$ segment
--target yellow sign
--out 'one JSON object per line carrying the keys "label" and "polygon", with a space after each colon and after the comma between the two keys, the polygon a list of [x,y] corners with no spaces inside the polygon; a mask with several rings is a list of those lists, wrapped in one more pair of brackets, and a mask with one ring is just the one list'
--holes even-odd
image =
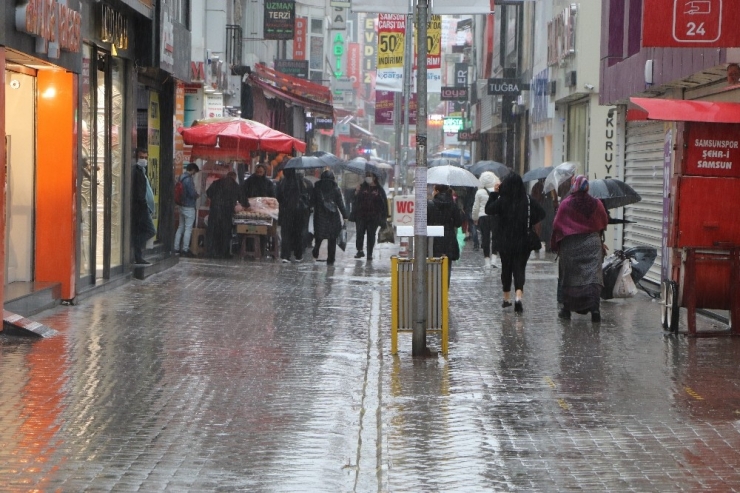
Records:
{"label": "yellow sign", "polygon": [[160,109],[158,93],[151,91],[150,96],[148,116],[148,168],[147,173],[154,196],[155,210],[152,216],[155,228],[158,228],[159,209],[160,183],[159,179],[160,175],[160,146],[161,142]]}

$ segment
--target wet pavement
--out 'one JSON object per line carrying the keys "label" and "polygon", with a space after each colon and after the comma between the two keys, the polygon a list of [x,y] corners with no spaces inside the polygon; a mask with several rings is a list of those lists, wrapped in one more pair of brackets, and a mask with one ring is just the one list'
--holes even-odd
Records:
{"label": "wet pavement", "polygon": [[[602,323],[594,326],[586,315],[564,323],[556,317],[556,267],[551,258],[529,262],[523,316],[501,308],[499,271],[483,272],[481,253],[467,250],[453,268],[450,300],[451,328],[449,357],[411,359],[411,335],[401,335],[399,356],[390,356],[390,257],[395,247],[377,247],[374,263],[354,259],[353,240],[332,269],[323,263],[185,259],[166,272],[87,299],[77,306],[60,307],[31,318],[60,331],[58,335],[40,341],[0,335],[0,491],[262,491],[266,492],[505,491],[740,491],[740,340],[727,337],[693,339],[664,335],[659,325],[659,304],[641,293],[634,299],[602,303]],[[700,330],[717,323],[700,318]],[[439,349],[438,339],[429,335],[430,348]]]}

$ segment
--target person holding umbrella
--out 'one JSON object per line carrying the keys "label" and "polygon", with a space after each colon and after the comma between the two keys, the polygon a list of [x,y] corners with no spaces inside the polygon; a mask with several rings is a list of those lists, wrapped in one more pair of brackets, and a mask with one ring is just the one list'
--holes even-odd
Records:
{"label": "person holding umbrella", "polygon": [[311,205],[314,211],[314,246],[312,252],[313,260],[318,260],[320,247],[325,238],[328,242],[327,266],[332,266],[335,261],[337,239],[342,229],[342,221],[347,218],[347,214],[341,192],[336,182],[334,173],[330,170],[324,170],[312,190]]}
{"label": "person holding umbrella", "polygon": [[494,222],[495,218],[486,214],[484,209],[490,195],[498,188],[500,181],[498,177],[491,171],[486,171],[481,174],[480,178],[481,186],[476,193],[472,211],[472,217],[476,225],[480,228],[481,238],[480,242],[483,249],[484,261],[484,267],[487,269],[500,266],[498,259],[497,249],[495,238],[492,239],[492,234],[495,228]]}
{"label": "person holding umbrella", "polygon": [[435,237],[433,243],[433,257],[448,256],[448,284],[451,276],[451,270],[452,262],[460,259],[460,249],[457,237],[457,228],[461,227],[463,222],[463,215],[453,198],[453,191],[449,186],[438,184],[434,186],[432,201],[428,201],[427,210],[427,225],[438,225],[444,226],[444,236],[440,237]]}
{"label": "person holding umbrella", "polygon": [[538,223],[545,217],[545,213],[541,206],[527,194],[522,178],[517,173],[510,173],[491,196],[485,208],[485,214],[498,217],[498,223],[495,234],[498,242],[502,266],[501,271],[501,278],[503,289],[503,300],[502,307],[506,308],[512,305],[510,295],[513,276],[516,297],[514,303],[515,312],[523,313],[523,305],[522,301],[526,267],[531,251],[528,239],[530,227]]}
{"label": "person holding umbrella", "polygon": [[558,314],[561,319],[570,319],[572,310],[582,314],[591,312],[592,322],[600,322],[600,298],[603,281],[602,264],[605,251],[601,235],[609,223],[606,210],[600,200],[589,195],[589,182],[585,176],[579,175],[573,179],[569,196],[565,198],[558,209],[553,225],[551,244],[552,251],[559,253],[559,276],[562,295],[563,307]]}
{"label": "person holding umbrella", "polygon": [[358,259],[365,256],[363,248],[365,237],[367,233],[367,261],[371,263],[378,227],[386,223],[388,215],[386,194],[379,182],[378,176],[371,171],[366,171],[364,181],[356,189],[353,209],[356,223],[356,244],[357,252],[354,258]]}
{"label": "person holding umbrella", "polygon": [[283,172],[283,179],[279,182],[276,195],[279,205],[279,214],[278,221],[281,228],[281,261],[288,264],[292,253],[298,263],[302,260],[304,247],[303,242],[303,229],[305,216],[310,207],[304,182],[297,174],[295,168],[285,168]]}

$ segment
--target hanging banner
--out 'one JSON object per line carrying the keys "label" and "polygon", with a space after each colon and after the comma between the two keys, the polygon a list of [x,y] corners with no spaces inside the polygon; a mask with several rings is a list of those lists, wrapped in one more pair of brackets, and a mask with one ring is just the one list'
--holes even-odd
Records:
{"label": "hanging banner", "polygon": [[[394,100],[395,92],[378,90],[375,94],[375,121],[376,125],[394,125],[394,109],[395,105]],[[417,122],[417,111],[418,107],[416,94],[412,94],[409,103],[410,108],[409,119],[409,125],[415,126]],[[401,111],[401,123],[403,123],[405,116],[405,109],[402,102]]]}
{"label": "hanging banner", "polygon": [[406,16],[395,14],[381,14],[378,19],[378,49],[376,84],[377,91],[403,92],[403,72],[405,41]]}
{"label": "hanging banner", "polygon": [[308,18],[304,17],[296,17],[295,22],[293,44],[293,60],[306,60],[307,36],[307,24]]}
{"label": "hanging banner", "polygon": [[292,40],[294,37],[295,23],[295,0],[267,0],[264,4],[264,40]]}
{"label": "hanging banner", "polygon": [[[427,26],[427,93],[440,93],[442,86],[441,61],[441,43],[442,23],[440,15],[432,15],[429,20]],[[416,92],[416,79],[417,75],[416,60],[416,54],[415,52],[414,75],[414,92]],[[414,30],[414,44],[416,53],[416,30]]]}
{"label": "hanging banner", "polygon": [[362,79],[361,83],[364,84],[365,91],[364,91],[366,99],[370,99],[370,95],[374,88],[376,79],[375,74],[377,59],[377,44],[376,27],[377,15],[367,15],[364,20],[363,27],[363,48],[362,71]]}
{"label": "hanging banner", "polygon": [[353,89],[359,89],[361,81],[361,48],[359,43],[348,43],[347,60],[347,75],[351,81]]}

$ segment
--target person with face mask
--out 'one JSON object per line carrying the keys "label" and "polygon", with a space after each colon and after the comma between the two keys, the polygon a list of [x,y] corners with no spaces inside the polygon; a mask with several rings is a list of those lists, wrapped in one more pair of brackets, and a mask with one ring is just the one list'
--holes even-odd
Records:
{"label": "person with face mask", "polygon": [[143,254],[147,241],[157,233],[153,223],[152,216],[154,212],[154,198],[152,189],[147,176],[148,152],[144,149],[137,149],[137,160],[133,170],[132,189],[132,238],[134,254],[134,263],[141,265],[150,265],[152,264],[144,259]]}
{"label": "person with face mask", "polygon": [[367,172],[364,181],[356,188],[353,208],[356,225],[356,245],[357,251],[355,258],[359,259],[365,256],[363,248],[365,241],[365,234],[367,234],[367,261],[371,262],[378,228],[385,223],[388,215],[386,194],[379,184],[377,175],[371,172]]}

